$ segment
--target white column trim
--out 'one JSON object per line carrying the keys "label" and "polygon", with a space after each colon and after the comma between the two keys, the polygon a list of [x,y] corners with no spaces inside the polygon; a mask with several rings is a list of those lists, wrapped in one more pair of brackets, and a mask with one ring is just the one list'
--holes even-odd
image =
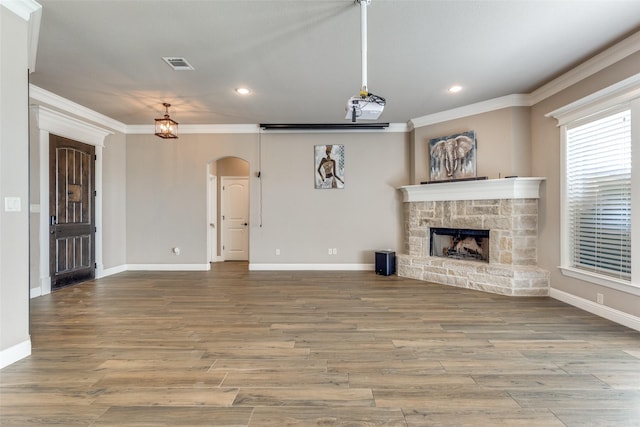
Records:
{"label": "white column trim", "polygon": [[104,268],[103,257],[103,235],[102,231],[103,215],[102,217],[103,209],[102,187],[103,177],[103,146],[98,144],[95,148],[96,161],[95,162],[95,187],[96,192],[95,203],[95,224],[96,230],[94,238],[95,240],[95,260],[96,266],[95,273],[95,277],[102,277]]}
{"label": "white column trim", "polygon": [[113,131],[91,124],[43,106],[33,106],[36,110],[37,123],[39,128],[53,134],[94,146],[104,146],[104,139],[109,135],[113,134]]}
{"label": "white column trim", "polygon": [[40,177],[39,181],[40,195],[40,203],[39,222],[40,226],[39,239],[39,267],[40,295],[45,295],[51,293],[51,282],[49,266],[49,194],[49,132],[45,130],[39,129],[39,165]]}

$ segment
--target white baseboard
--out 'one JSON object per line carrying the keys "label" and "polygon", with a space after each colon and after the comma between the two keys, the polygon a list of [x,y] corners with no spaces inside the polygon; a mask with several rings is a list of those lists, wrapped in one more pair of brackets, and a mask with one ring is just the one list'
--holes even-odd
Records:
{"label": "white baseboard", "polygon": [[586,311],[638,331],[640,331],[640,317],[634,316],[629,314],[594,302],[551,287],[549,295],[551,297]]}
{"label": "white baseboard", "polygon": [[204,264],[127,264],[127,270],[132,271],[206,271],[210,270],[210,263]]}
{"label": "white baseboard", "polygon": [[116,274],[127,271],[127,265],[125,264],[126,265],[121,265],[114,267],[104,269],[98,272],[96,272],[96,278],[101,278]]}
{"label": "white baseboard", "polygon": [[31,344],[30,339],[15,345],[4,350],[0,351],[0,369],[1,369],[22,359],[31,355]]}
{"label": "white baseboard", "polygon": [[40,283],[41,295],[46,295],[51,293],[51,280],[50,276],[45,276],[47,277],[41,277],[40,279]]}
{"label": "white baseboard", "polygon": [[[96,279],[107,277],[116,274],[127,271],[206,271],[210,270],[210,263],[205,264],[127,264],[96,271]],[[44,295],[43,286],[30,289],[30,298],[35,298]],[[49,278],[45,278],[44,281],[49,282]]]}
{"label": "white baseboard", "polygon": [[51,284],[50,277],[41,277],[39,281],[41,286],[33,288],[30,288],[30,299],[34,298],[51,293]]}
{"label": "white baseboard", "polygon": [[310,271],[366,271],[375,269],[374,264],[263,264],[249,263],[249,270],[256,271],[301,271],[305,270]]}

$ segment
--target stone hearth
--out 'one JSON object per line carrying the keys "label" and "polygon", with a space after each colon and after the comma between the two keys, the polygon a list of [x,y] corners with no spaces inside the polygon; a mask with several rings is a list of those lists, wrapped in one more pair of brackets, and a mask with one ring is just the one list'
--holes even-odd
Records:
{"label": "stone hearth", "polygon": [[[506,179],[424,184],[402,187],[405,204],[405,246],[398,256],[398,276],[506,295],[519,296],[536,296],[549,295],[549,272],[537,267],[537,242],[539,185],[543,178],[508,178]],[[471,260],[460,260],[430,256],[430,231],[431,227],[477,229],[489,230],[490,240],[489,263]]]}

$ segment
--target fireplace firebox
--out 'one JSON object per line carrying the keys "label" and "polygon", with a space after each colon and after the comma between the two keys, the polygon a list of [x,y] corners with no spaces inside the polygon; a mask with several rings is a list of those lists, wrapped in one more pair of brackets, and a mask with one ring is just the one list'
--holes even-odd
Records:
{"label": "fireplace firebox", "polygon": [[436,257],[442,257],[463,260],[473,260],[485,262],[489,263],[489,238],[490,234],[489,230],[466,229],[450,228],[430,228],[430,255]]}

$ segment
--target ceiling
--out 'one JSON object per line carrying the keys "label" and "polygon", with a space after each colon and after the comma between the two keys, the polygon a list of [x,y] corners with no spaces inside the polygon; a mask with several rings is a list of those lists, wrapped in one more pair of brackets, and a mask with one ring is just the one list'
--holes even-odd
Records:
{"label": "ceiling", "polygon": [[[348,123],[344,113],[348,98],[359,93],[361,82],[360,6],[352,0],[154,0],[37,0],[43,7],[35,71],[31,75],[31,83],[128,125],[150,124],[163,114],[162,102],[171,102],[170,116],[181,124],[319,123]],[[368,87],[371,92],[386,98],[387,104],[379,122],[400,123],[434,113],[511,94],[528,93],[640,29],[640,1],[534,0],[491,1],[477,0],[373,0],[368,7]],[[173,71],[161,57],[184,57],[195,69],[191,71]],[[233,89],[248,86],[253,93],[240,97]],[[463,91],[452,95],[447,89],[454,84],[463,85]]]}

